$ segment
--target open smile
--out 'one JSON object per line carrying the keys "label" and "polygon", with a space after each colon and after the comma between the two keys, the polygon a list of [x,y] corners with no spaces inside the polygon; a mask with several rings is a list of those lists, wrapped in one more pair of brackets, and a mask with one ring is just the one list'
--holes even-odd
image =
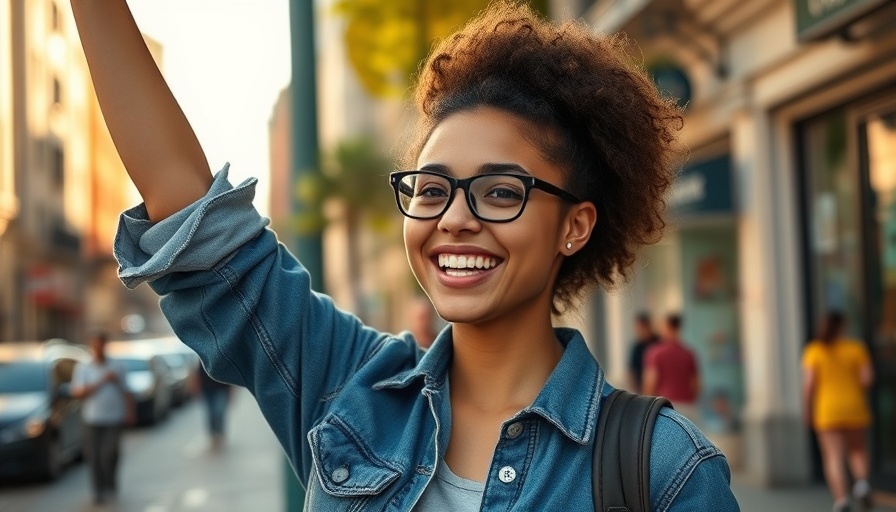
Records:
{"label": "open smile", "polygon": [[498,265],[498,258],[488,256],[474,255],[440,254],[437,257],[439,267],[444,271],[451,274],[456,275],[460,273],[471,273],[480,270],[487,270]]}
{"label": "open smile", "polygon": [[493,256],[478,254],[467,254],[441,253],[432,258],[433,262],[437,265],[443,275],[452,278],[469,278],[482,277],[487,274],[493,269],[500,264],[503,260]]}

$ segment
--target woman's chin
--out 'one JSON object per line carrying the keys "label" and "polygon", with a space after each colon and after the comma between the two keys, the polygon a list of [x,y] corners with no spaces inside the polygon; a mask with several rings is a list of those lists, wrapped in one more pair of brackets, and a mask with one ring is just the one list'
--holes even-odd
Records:
{"label": "woman's chin", "polygon": [[476,308],[472,308],[468,305],[460,304],[446,304],[442,305],[436,305],[435,308],[440,317],[447,322],[454,324],[475,324],[481,322],[483,318],[483,312]]}

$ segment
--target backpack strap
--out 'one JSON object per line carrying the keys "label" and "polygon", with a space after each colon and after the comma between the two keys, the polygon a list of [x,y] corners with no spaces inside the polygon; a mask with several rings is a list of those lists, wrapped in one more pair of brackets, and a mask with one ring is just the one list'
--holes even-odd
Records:
{"label": "backpack strap", "polygon": [[605,398],[598,418],[596,438],[594,442],[592,482],[595,512],[650,512],[650,491],[649,487],[650,451],[653,429],[657,415],[664,406],[672,407],[666,398],[634,394],[623,390],[615,390]]}

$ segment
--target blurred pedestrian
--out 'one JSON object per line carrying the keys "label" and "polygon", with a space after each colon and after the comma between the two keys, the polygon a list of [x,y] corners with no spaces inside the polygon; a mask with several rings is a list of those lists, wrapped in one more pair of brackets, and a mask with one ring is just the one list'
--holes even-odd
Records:
{"label": "blurred pedestrian", "polygon": [[833,511],[846,512],[851,510],[849,502],[847,464],[854,482],[852,493],[858,504],[868,510],[872,505],[872,491],[868,481],[869,459],[867,448],[867,430],[871,422],[871,415],[866,399],[866,392],[873,382],[873,371],[869,354],[863,342],[845,337],[846,319],[840,311],[830,311],[825,315],[817,339],[811,341],[804,349],[802,363],[805,416],[815,431],[822,456],[825,479],[835,501]]}
{"label": "blurred pedestrian", "polygon": [[[233,188],[226,168],[212,177],[204,151],[155,64],[125,1],[72,0],[79,33],[104,117],[126,168],[146,202],[124,214],[116,245],[121,277],[131,287],[150,280],[176,333],[199,353],[213,377],[249,387],[307,491],[306,508],[314,510],[592,510],[594,495],[582,489],[590,480],[601,401],[613,391],[578,330],[553,325],[554,314],[573,307],[592,285],[611,284],[630,267],[638,248],[661,234],[663,197],[675,176],[681,112],[631,59],[622,39],[601,35],[580,22],[557,23],[541,18],[522,2],[495,2],[456,34],[444,39],[418,73],[418,138],[409,150],[405,170],[389,174],[399,212],[403,213],[406,256],[414,274],[439,316],[450,322],[426,353],[410,335],[395,336],[375,330],[312,289],[309,274],[275,237],[253,206],[254,179]],[[737,511],[725,456],[674,410],[664,409],[652,435],[651,482],[641,491],[668,512],[699,510]]]}
{"label": "blurred pedestrian", "polygon": [[134,403],[126,384],[124,367],[119,364],[110,362],[105,356],[105,347],[108,340],[106,333],[98,332],[89,338],[89,346],[93,356],[90,362],[77,364],[74,369],[71,387],[71,393],[73,397],[82,399],[82,414],[85,425],[85,455],[90,467],[95,503],[102,503],[113,497],[117,492],[117,475],[120,457],[120,441],[123,427],[134,423]]}
{"label": "blurred pedestrian", "polygon": [[205,406],[207,431],[211,441],[212,450],[219,450],[224,446],[225,438],[225,424],[230,402],[232,398],[233,390],[231,385],[219,381],[211,377],[204,368],[201,364],[196,374],[199,380],[199,387]]}
{"label": "blurred pedestrian", "polygon": [[410,321],[410,331],[421,348],[428,349],[435,340],[438,333],[436,329],[436,315],[431,303],[424,297],[415,297],[409,309]]}
{"label": "blurred pedestrian", "polygon": [[642,393],[642,386],[644,362],[644,356],[647,350],[659,340],[659,336],[654,332],[649,314],[645,312],[641,312],[635,318],[634,326],[635,332],[635,337],[630,352],[628,368],[629,388],[632,392],[638,393]]}
{"label": "blurred pedestrian", "polygon": [[650,395],[656,395],[665,397],[672,401],[676,409],[695,423],[699,416],[696,404],[700,389],[699,367],[696,356],[680,337],[682,318],[677,314],[671,314],[666,317],[664,333],[660,341],[648,349],[645,355],[642,393]]}

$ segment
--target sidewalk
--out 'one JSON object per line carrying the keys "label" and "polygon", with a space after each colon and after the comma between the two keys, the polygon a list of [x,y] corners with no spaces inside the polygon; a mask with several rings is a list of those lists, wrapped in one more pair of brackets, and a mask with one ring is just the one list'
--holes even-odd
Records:
{"label": "sidewalk", "polygon": [[826,512],[831,510],[832,501],[826,488],[821,485],[804,486],[779,489],[769,489],[761,488],[747,481],[743,476],[735,474],[732,478],[732,488],[743,512]]}
{"label": "sidewalk", "polygon": [[[831,510],[833,501],[826,487],[821,484],[772,489],[761,488],[750,483],[741,475],[735,474],[732,478],[732,488],[743,512],[827,512]],[[896,499],[892,496],[876,495],[877,506],[872,510],[875,512],[896,512]]]}

